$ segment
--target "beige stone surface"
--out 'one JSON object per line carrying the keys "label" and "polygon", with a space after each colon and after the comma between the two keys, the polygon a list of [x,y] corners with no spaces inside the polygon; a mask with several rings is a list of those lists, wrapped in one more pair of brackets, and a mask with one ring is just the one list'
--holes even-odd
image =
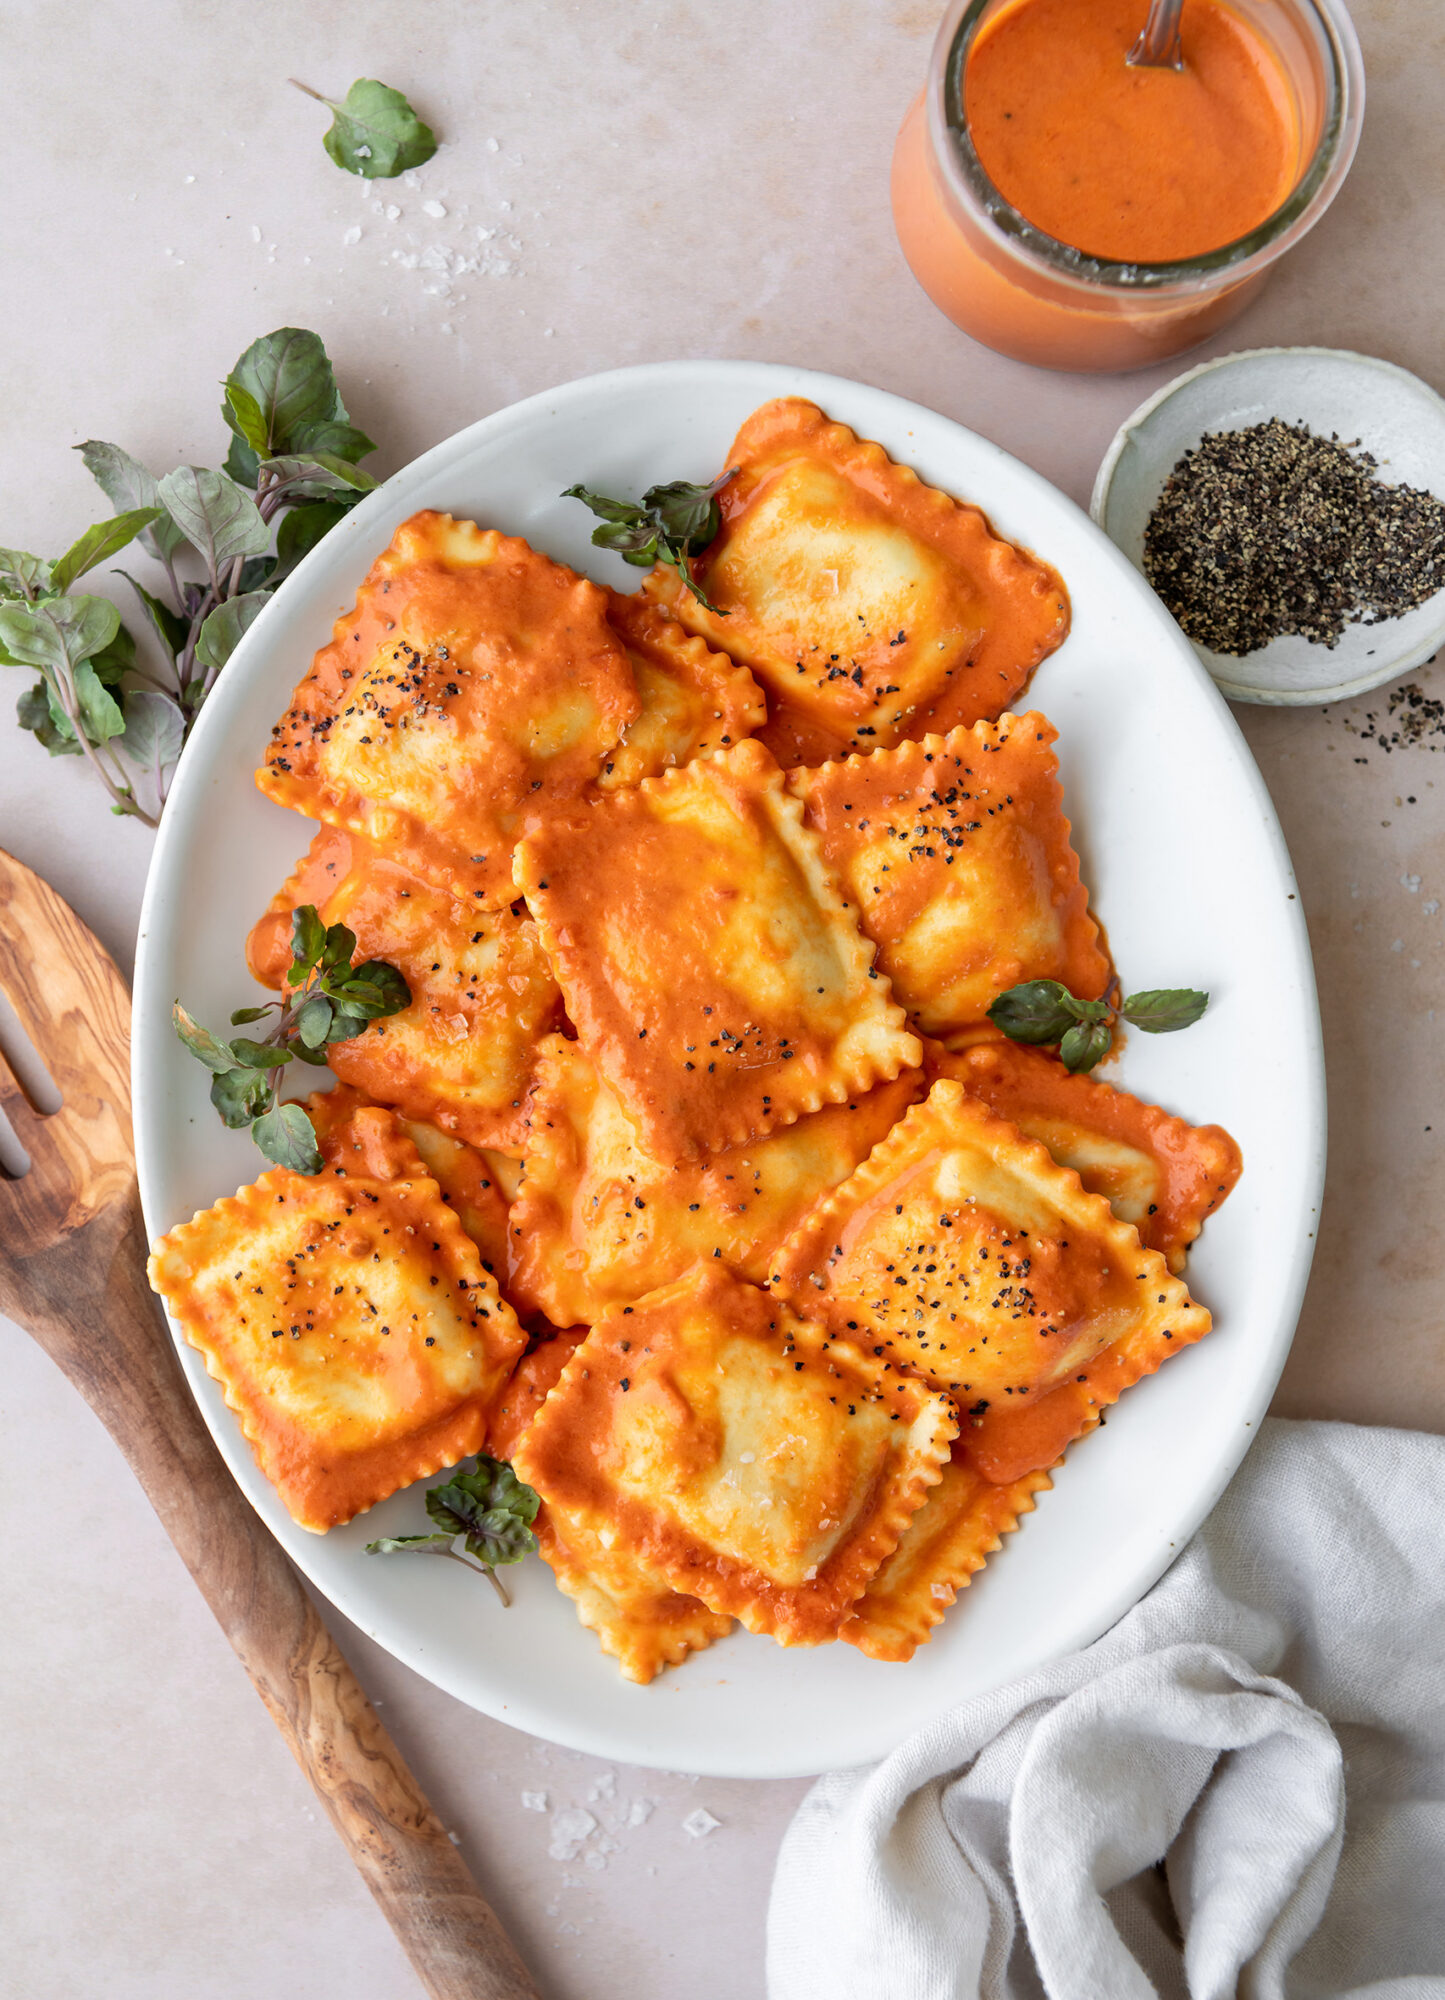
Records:
{"label": "beige stone surface", "polygon": [[[937,316],[902,267],[888,223],[887,167],[895,126],[921,79],[938,8],[910,0],[696,0],[664,9],[626,0],[429,0],[427,5],[138,0],[136,5],[15,0],[6,15],[6,83],[12,118],[0,238],[8,306],[0,339],[0,541],[55,552],[100,510],[71,444],[113,438],[157,466],[219,458],[218,379],[253,336],[281,323],[316,327],[387,472],[476,416],[578,373],[669,355],[765,356],[835,370],[914,396],[995,438],[1082,501],[1114,426],[1172,371],[1109,380],[1042,375],[978,349]],[[116,2000],[252,2000],[261,1993],[403,2000],[418,1988],[100,1427],[17,1330],[0,1325],[0,1995],[49,2000],[101,1985]],[[1436,1149],[1445,1137],[1436,1006],[1445,895],[1445,736],[1387,754],[1359,733],[1389,708],[1389,690],[1330,711],[1238,712],[1286,824],[1316,947],[1330,1076],[1332,1166],[1315,1275],[1277,1408],[1445,1429]],[[351,1656],[555,2000],[752,2000],[762,1992],[762,1922],[772,1855],[803,1786],[730,1784],[615,1770],[543,1746],[458,1707],[336,1621]],[[1439,113],[1445,22],[1431,0],[1359,0],[1371,100],[1359,161],[1336,208],[1219,348],[1306,341],[1384,354],[1444,387],[1445,124]],[[43,871],[128,962],[150,836],[112,818],[82,774],[0,725],[0,842]],[[346,180],[320,150],[324,114],[286,86],[288,74],[338,94],[359,74],[405,88],[447,141],[417,185]],[[549,1856],[559,1813],[576,1808],[598,1823],[573,1861]],[[681,1830],[697,1804],[722,1823],[699,1840]],[[1413,678],[1445,696],[1437,668]]]}

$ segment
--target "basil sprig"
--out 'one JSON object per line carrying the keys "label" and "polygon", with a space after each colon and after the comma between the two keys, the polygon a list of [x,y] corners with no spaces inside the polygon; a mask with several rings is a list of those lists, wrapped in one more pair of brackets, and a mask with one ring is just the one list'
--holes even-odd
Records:
{"label": "basil sprig", "polygon": [[[495,1572],[496,1566],[516,1563],[539,1546],[532,1528],[540,1503],[535,1491],[516,1477],[509,1463],[478,1453],[474,1471],[455,1473],[447,1483],[429,1490],[426,1496],[427,1515],[438,1525],[436,1533],[384,1538],[365,1545],[368,1553],[418,1552],[445,1555],[471,1569],[480,1566],[505,1605],[510,1601]],[[454,1548],[459,1538],[475,1562],[470,1562]]]}
{"label": "basil sprig", "polygon": [[278,1099],[278,1072],[294,1060],[324,1068],[328,1044],[353,1039],[376,1019],[396,1014],[411,1003],[410,989],[399,970],[380,960],[351,964],[358,940],[346,925],[323,926],[315,907],[307,904],[292,912],[292,963],[287,973],[288,996],[264,1005],[239,1009],[231,1015],[231,1026],[254,1023],[273,1013],[277,1016],[264,1040],[239,1037],[224,1041],[196,1022],[178,1000],[173,1007],[173,1026],[185,1046],[212,1072],[211,1101],[225,1124],[234,1130],[249,1127],[254,1141],[267,1160],[303,1174],[319,1173],[322,1163],[310,1118],[300,1104]]}
{"label": "basil sprig", "polygon": [[[18,720],[52,756],[83,755],[111,797],[113,810],[155,826],[196,713],[240,639],[269,602],[270,593],[375,481],[356,464],[375,447],[350,421],[320,337],[303,329],[282,328],[251,344],[226,379],[223,415],[233,435],[224,468],[178,467],[159,479],[118,445],[91,439],[77,448],[116,514],[90,527],[53,562],[21,550],[0,549],[0,664],[30,668],[40,676],[17,702]],[[144,653],[109,599],[73,589],[82,577],[132,544],[160,567],[153,589],[122,570],[143,612]]]}
{"label": "basil sprig", "polygon": [[563,497],[580,499],[603,523],[591,533],[592,544],[612,550],[633,566],[650,568],[659,563],[673,569],[695,598],[716,616],[728,615],[710,602],[692,575],[689,559],[705,550],[717,536],[722,520],[717,494],[736,474],[736,467],[707,487],[677,480],[648,488],[640,503],[621,501],[593,493],[580,484],[565,490]]}
{"label": "basil sprig", "polygon": [[989,1019],[1011,1039],[1034,1045],[1057,1044],[1061,1060],[1073,1073],[1090,1071],[1110,1052],[1116,1018],[1150,1034],[1174,1032],[1195,1024],[1207,1009],[1209,994],[1193,989],[1154,989],[1134,994],[1114,1008],[1106,1000],[1079,1000],[1060,981],[1040,979],[1017,984],[998,997],[988,1010]]}

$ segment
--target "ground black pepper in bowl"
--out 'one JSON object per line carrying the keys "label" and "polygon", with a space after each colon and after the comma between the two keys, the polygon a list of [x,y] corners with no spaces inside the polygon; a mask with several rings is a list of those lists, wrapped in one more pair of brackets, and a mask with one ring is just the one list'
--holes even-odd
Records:
{"label": "ground black pepper in bowl", "polygon": [[1377,462],[1367,451],[1276,418],[1243,430],[1209,434],[1174,467],[1145,528],[1143,566],[1148,580],[1190,638],[1220,654],[1243,656],[1288,633],[1333,648],[1349,622],[1373,623],[1405,614],[1445,587],[1445,504],[1428,492],[1376,479]]}

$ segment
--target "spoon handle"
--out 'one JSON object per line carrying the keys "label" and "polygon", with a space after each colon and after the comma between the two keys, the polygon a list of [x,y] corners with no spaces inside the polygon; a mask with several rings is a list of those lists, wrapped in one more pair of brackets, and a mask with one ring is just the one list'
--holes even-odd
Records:
{"label": "spoon handle", "polygon": [[1129,66],[1183,69],[1180,23],[1184,0],[1152,0],[1144,26],[1126,59]]}

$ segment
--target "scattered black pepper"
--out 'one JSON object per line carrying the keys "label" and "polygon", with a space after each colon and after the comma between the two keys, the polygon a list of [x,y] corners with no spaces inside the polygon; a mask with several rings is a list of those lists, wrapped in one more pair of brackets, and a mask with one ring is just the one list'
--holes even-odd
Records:
{"label": "scattered black pepper", "polygon": [[1149,581],[1189,637],[1224,655],[1244,656],[1283,634],[1298,634],[1332,649],[1350,622],[1371,624],[1403,615],[1445,587],[1445,504],[1428,492],[1376,479],[1377,460],[1368,451],[1275,418],[1247,429],[1206,435],[1173,469],[1145,529],[1143,567]]}

